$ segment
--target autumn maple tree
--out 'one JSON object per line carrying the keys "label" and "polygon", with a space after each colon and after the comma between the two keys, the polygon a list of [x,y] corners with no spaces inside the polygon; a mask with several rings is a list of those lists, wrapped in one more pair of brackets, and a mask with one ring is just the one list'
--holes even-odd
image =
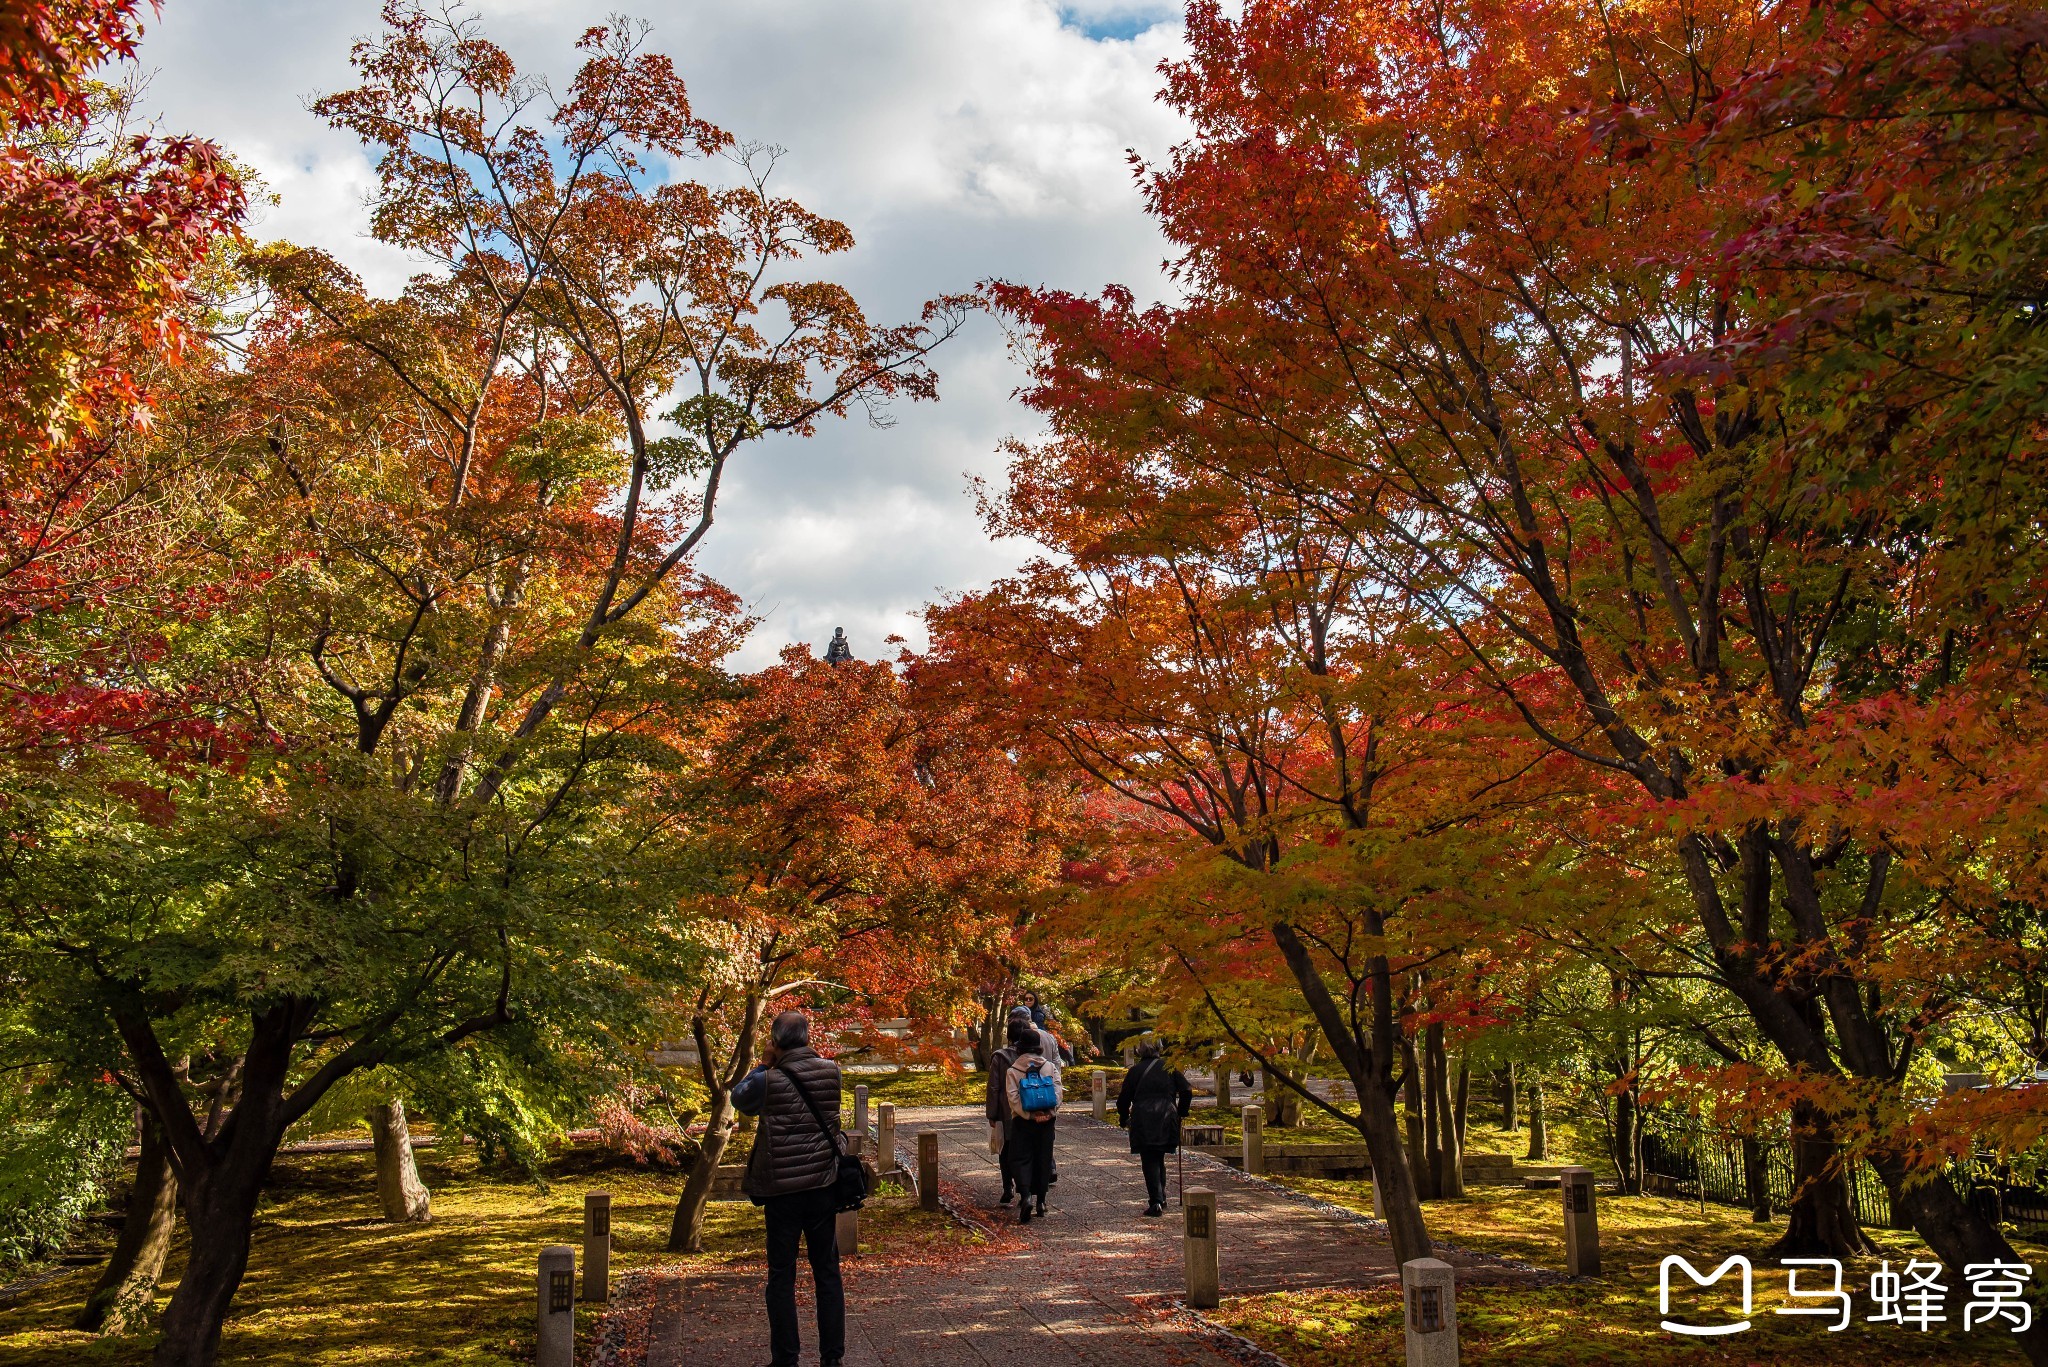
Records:
{"label": "autumn maple tree", "polygon": [[1047,402],[1056,435],[1014,450],[1009,488],[990,508],[992,530],[1026,536],[1060,554],[932,612],[934,651],[922,677],[948,681],[1021,740],[1152,818],[1130,823],[1134,862],[1152,866],[1105,896],[1084,900],[1070,923],[1108,916],[1120,941],[1166,958],[1158,989],[1194,1008],[1176,1013],[1258,1061],[1287,1104],[1336,1109],[1306,1086],[1308,1065],[1325,1042],[1359,1097],[1357,1112],[1336,1111],[1366,1138],[1400,1257],[1429,1256],[1418,1194],[1439,1190],[1438,1128],[1410,1154],[1394,1107],[1401,1088],[1429,1085],[1428,1116],[1448,1116],[1441,1021],[1410,1030],[1422,967],[1445,949],[1429,935],[1429,902],[1449,885],[1473,886],[1484,838],[1469,831],[1541,758],[1515,731],[1485,725],[1486,694],[1466,688],[1461,660],[1430,639],[1407,591],[1284,498],[1250,504],[1211,468],[1229,459],[1202,439],[1162,451],[1126,402],[1100,408]]}
{"label": "autumn maple tree", "polygon": [[710,1102],[705,1131],[679,1199],[668,1242],[671,1251],[699,1251],[704,1204],[736,1123],[730,1092],[751,1068],[762,1014],[788,1002],[810,1005],[824,1026],[856,1031],[871,1020],[908,1017],[927,1038],[952,1035],[971,960],[1006,944],[1014,928],[987,909],[1046,880],[1056,863],[1060,792],[1031,780],[959,707],[929,704],[888,663],[820,661],[802,647],[790,647],[778,665],[740,679],[741,696],[706,718],[702,753],[666,801],[701,824],[696,837],[711,858],[703,889],[684,898],[684,915],[713,967],[676,1009],[687,1026]]}
{"label": "autumn maple tree", "polygon": [[713,520],[722,472],[750,443],[935,390],[925,358],[957,316],[942,302],[928,326],[875,327],[840,286],[801,278],[803,259],[850,246],[846,229],[769,192],[762,158],[741,190],[708,187],[679,172],[733,140],[695,117],[675,71],[634,26],[590,30],[579,70],[558,99],[527,81],[463,14],[393,3],[384,34],[356,49],[361,86],[320,101],[319,111],[366,139],[381,175],[372,228],[423,267],[399,295],[380,299],[321,253],[276,244],[240,255],[242,326],[187,367],[175,423],[158,422],[155,442],[208,480],[203,496],[173,503],[194,551],[152,581],[205,594],[200,611],[133,650],[104,606],[80,616],[96,681],[178,698],[192,726],[102,733],[67,764],[10,770],[4,955],[44,1002],[45,1027],[76,1041],[158,1126],[194,1250],[162,1321],[160,1364],[209,1364],[249,1253],[252,1213],[283,1135],[345,1082],[371,1070],[428,1080],[456,1120],[482,1079],[648,1072],[659,990],[687,983],[704,958],[678,907],[696,856],[687,813],[643,800],[689,765],[694,719],[725,687],[718,665],[746,627],[732,597],[689,566]]}
{"label": "autumn maple tree", "polygon": [[[2036,126],[2021,87],[2038,58],[2023,38],[1946,11],[1768,10],[1654,6],[1595,17],[1570,5],[1357,6],[1273,3],[1190,8],[1190,58],[1169,68],[1166,92],[1195,135],[1145,182],[1187,298],[1174,307],[1002,288],[995,299],[1030,328],[1040,356],[1031,400],[1046,411],[1145,426],[1155,451],[1240,486],[1249,505],[1285,498],[1410,592],[1526,734],[1602,783],[1625,779],[1690,911],[1691,951],[1774,1050],[1799,1162],[1788,1253],[1858,1248],[1837,1144],[1869,1156],[1894,1203],[1952,1267],[2013,1256],[2002,1235],[1932,1171],[1969,1143],[2030,1142],[2037,1109],[2022,1093],[1945,1102],[1907,1095],[1907,1072],[1959,1003],[1951,982],[1999,972],[2013,951],[1991,910],[2031,896],[2031,877],[1999,853],[2038,805],[1999,771],[2033,772],[2040,687],[2021,659],[2035,622],[2032,556],[1987,554],[2035,521],[2026,490],[1942,477],[1933,442],[1919,465],[1888,457],[1918,427],[1987,440],[1975,402],[2021,401],[1979,350],[1967,385],[1913,376],[1907,347],[2024,319],[2024,272],[1978,254],[2034,184],[1964,199]],[[1858,118],[1905,142],[1980,122],[1996,151],[1947,151],[1923,183],[1881,139],[1839,159]],[[2032,443],[2039,424],[2018,412],[1998,441]],[[1790,376],[1779,347],[1830,359]],[[1976,591],[1943,572],[1967,548]],[[1912,252],[1937,245],[1954,254],[1922,271]],[[1951,208],[1928,239],[1918,204]]]}

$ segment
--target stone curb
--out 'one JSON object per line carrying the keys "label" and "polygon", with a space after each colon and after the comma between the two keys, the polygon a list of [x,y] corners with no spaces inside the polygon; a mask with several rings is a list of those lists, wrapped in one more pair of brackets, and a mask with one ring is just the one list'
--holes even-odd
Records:
{"label": "stone curb", "polygon": [[647,1344],[640,1344],[637,1359],[624,1356],[634,1346],[631,1341],[636,1323],[644,1336],[647,1321],[645,1316],[630,1317],[623,1313],[651,1279],[649,1271],[642,1269],[623,1273],[616,1279],[604,1313],[597,1327],[596,1340],[591,1353],[591,1367],[618,1367],[622,1362],[645,1359]]}
{"label": "stone curb", "polygon": [[1171,1300],[1166,1319],[1181,1324],[1207,1340],[1220,1351],[1249,1367],[1292,1367],[1288,1362],[1178,1300]]}

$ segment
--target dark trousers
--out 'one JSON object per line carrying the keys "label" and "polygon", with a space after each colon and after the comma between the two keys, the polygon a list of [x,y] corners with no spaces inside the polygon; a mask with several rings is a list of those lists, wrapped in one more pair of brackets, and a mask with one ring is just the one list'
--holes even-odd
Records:
{"label": "dark trousers", "polygon": [[1022,1151],[1016,1123],[1012,1122],[1005,1125],[1003,1146],[998,1156],[998,1162],[1004,1193],[1010,1192],[1017,1186],[1016,1177],[1017,1163]]}
{"label": "dark trousers", "polygon": [[[1013,1120],[1006,1129],[1004,1144],[998,1156],[998,1166],[1005,1193],[1024,1188],[1018,1176],[1020,1162],[1026,1145],[1019,1133],[1021,1126]],[[1045,1165],[1047,1186],[1057,1181],[1057,1162],[1056,1155],[1048,1157]]]}
{"label": "dark trousers", "polygon": [[1038,1121],[1025,1119],[1015,1119],[1011,1122],[1010,1145],[1017,1152],[1012,1170],[1019,1194],[1042,1199],[1047,1193],[1052,1172],[1055,1120]]}
{"label": "dark trousers", "polygon": [[768,1275],[765,1289],[774,1367],[796,1367],[801,1347],[796,1300],[796,1263],[799,1238],[806,1244],[814,1279],[821,1363],[831,1364],[842,1360],[845,1349],[844,1295],[836,1239],[836,1201],[833,1187],[769,1198],[765,1204]]}
{"label": "dark trousers", "polygon": [[1165,1159],[1169,1150],[1150,1148],[1140,1149],[1141,1162],[1149,1204],[1164,1207],[1166,1199],[1166,1168]]}

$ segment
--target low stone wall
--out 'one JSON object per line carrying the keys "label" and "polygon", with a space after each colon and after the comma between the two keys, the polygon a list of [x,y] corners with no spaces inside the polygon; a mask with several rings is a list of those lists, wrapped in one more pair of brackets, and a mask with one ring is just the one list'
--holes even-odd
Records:
{"label": "low stone wall", "polygon": [[[1275,1144],[1270,1129],[1264,1151],[1268,1174],[1334,1179],[1369,1179],[1372,1169],[1370,1156],[1364,1143],[1319,1143]],[[1474,1153],[1465,1155],[1463,1170],[1467,1186],[1514,1186],[1520,1179],[1511,1156]],[[1239,1169],[1243,1166],[1241,1145],[1189,1145],[1190,1152],[1206,1154]]]}

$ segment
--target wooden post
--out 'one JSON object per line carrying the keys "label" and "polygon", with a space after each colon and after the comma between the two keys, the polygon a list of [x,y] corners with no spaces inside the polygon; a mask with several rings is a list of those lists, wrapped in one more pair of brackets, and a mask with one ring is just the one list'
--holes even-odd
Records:
{"label": "wooden post", "polygon": [[1385,1216],[1384,1203],[1380,1184],[1375,1170],[1370,1176],[1371,1194],[1371,1207],[1374,1218],[1384,1220]]}
{"label": "wooden post", "polygon": [[939,1133],[928,1130],[919,1133],[917,1145],[917,1184],[920,1207],[926,1211],[936,1212],[940,1209],[939,1196]]}
{"label": "wooden post", "polygon": [[854,1089],[853,1129],[858,1134],[865,1135],[868,1129],[869,1119],[869,1089],[866,1084],[857,1084]]}
{"label": "wooden post", "polygon": [[1600,1274],[1600,1260],[1595,1175],[1590,1169],[1580,1166],[1567,1166],[1560,1172],[1567,1274],[1574,1277]]}
{"label": "wooden post", "polygon": [[1242,1111],[1243,1168],[1248,1175],[1263,1176],[1266,1171],[1263,1143],[1263,1110],[1260,1104],[1247,1104]]}
{"label": "wooden post", "polygon": [[1406,1325],[1406,1367],[1458,1367],[1459,1353],[1455,1314],[1455,1280],[1452,1266],[1433,1257],[1404,1262],[1401,1269]]}
{"label": "wooden post", "polygon": [[895,1113],[893,1103],[883,1102],[877,1105],[877,1140],[876,1163],[878,1174],[886,1178],[898,1172],[895,1138]]}
{"label": "wooden post", "polygon": [[536,1367],[574,1367],[575,1250],[569,1244],[544,1247],[538,1258]]}
{"label": "wooden post", "polygon": [[1106,1075],[1098,1069],[1092,1075],[1091,1089],[1093,1117],[1097,1122],[1104,1122],[1106,1118],[1107,1101],[1106,1090]]}
{"label": "wooden post", "polygon": [[859,1210],[838,1212],[836,1219],[836,1240],[839,1253],[844,1257],[855,1257],[859,1255]]}
{"label": "wooden post", "polygon": [[1186,1191],[1184,1199],[1184,1256],[1187,1305],[1196,1309],[1216,1308],[1220,1298],[1220,1267],[1216,1193],[1212,1190],[1199,1188]]}
{"label": "wooden post", "polygon": [[611,1197],[607,1191],[586,1192],[584,1207],[583,1240],[583,1279],[582,1300],[604,1302],[608,1300],[609,1282],[609,1256],[611,1245]]}
{"label": "wooden post", "polygon": [[1214,1065],[1216,1105],[1227,1114],[1232,1105],[1231,1088],[1231,1073],[1224,1061],[1218,1060]]}

